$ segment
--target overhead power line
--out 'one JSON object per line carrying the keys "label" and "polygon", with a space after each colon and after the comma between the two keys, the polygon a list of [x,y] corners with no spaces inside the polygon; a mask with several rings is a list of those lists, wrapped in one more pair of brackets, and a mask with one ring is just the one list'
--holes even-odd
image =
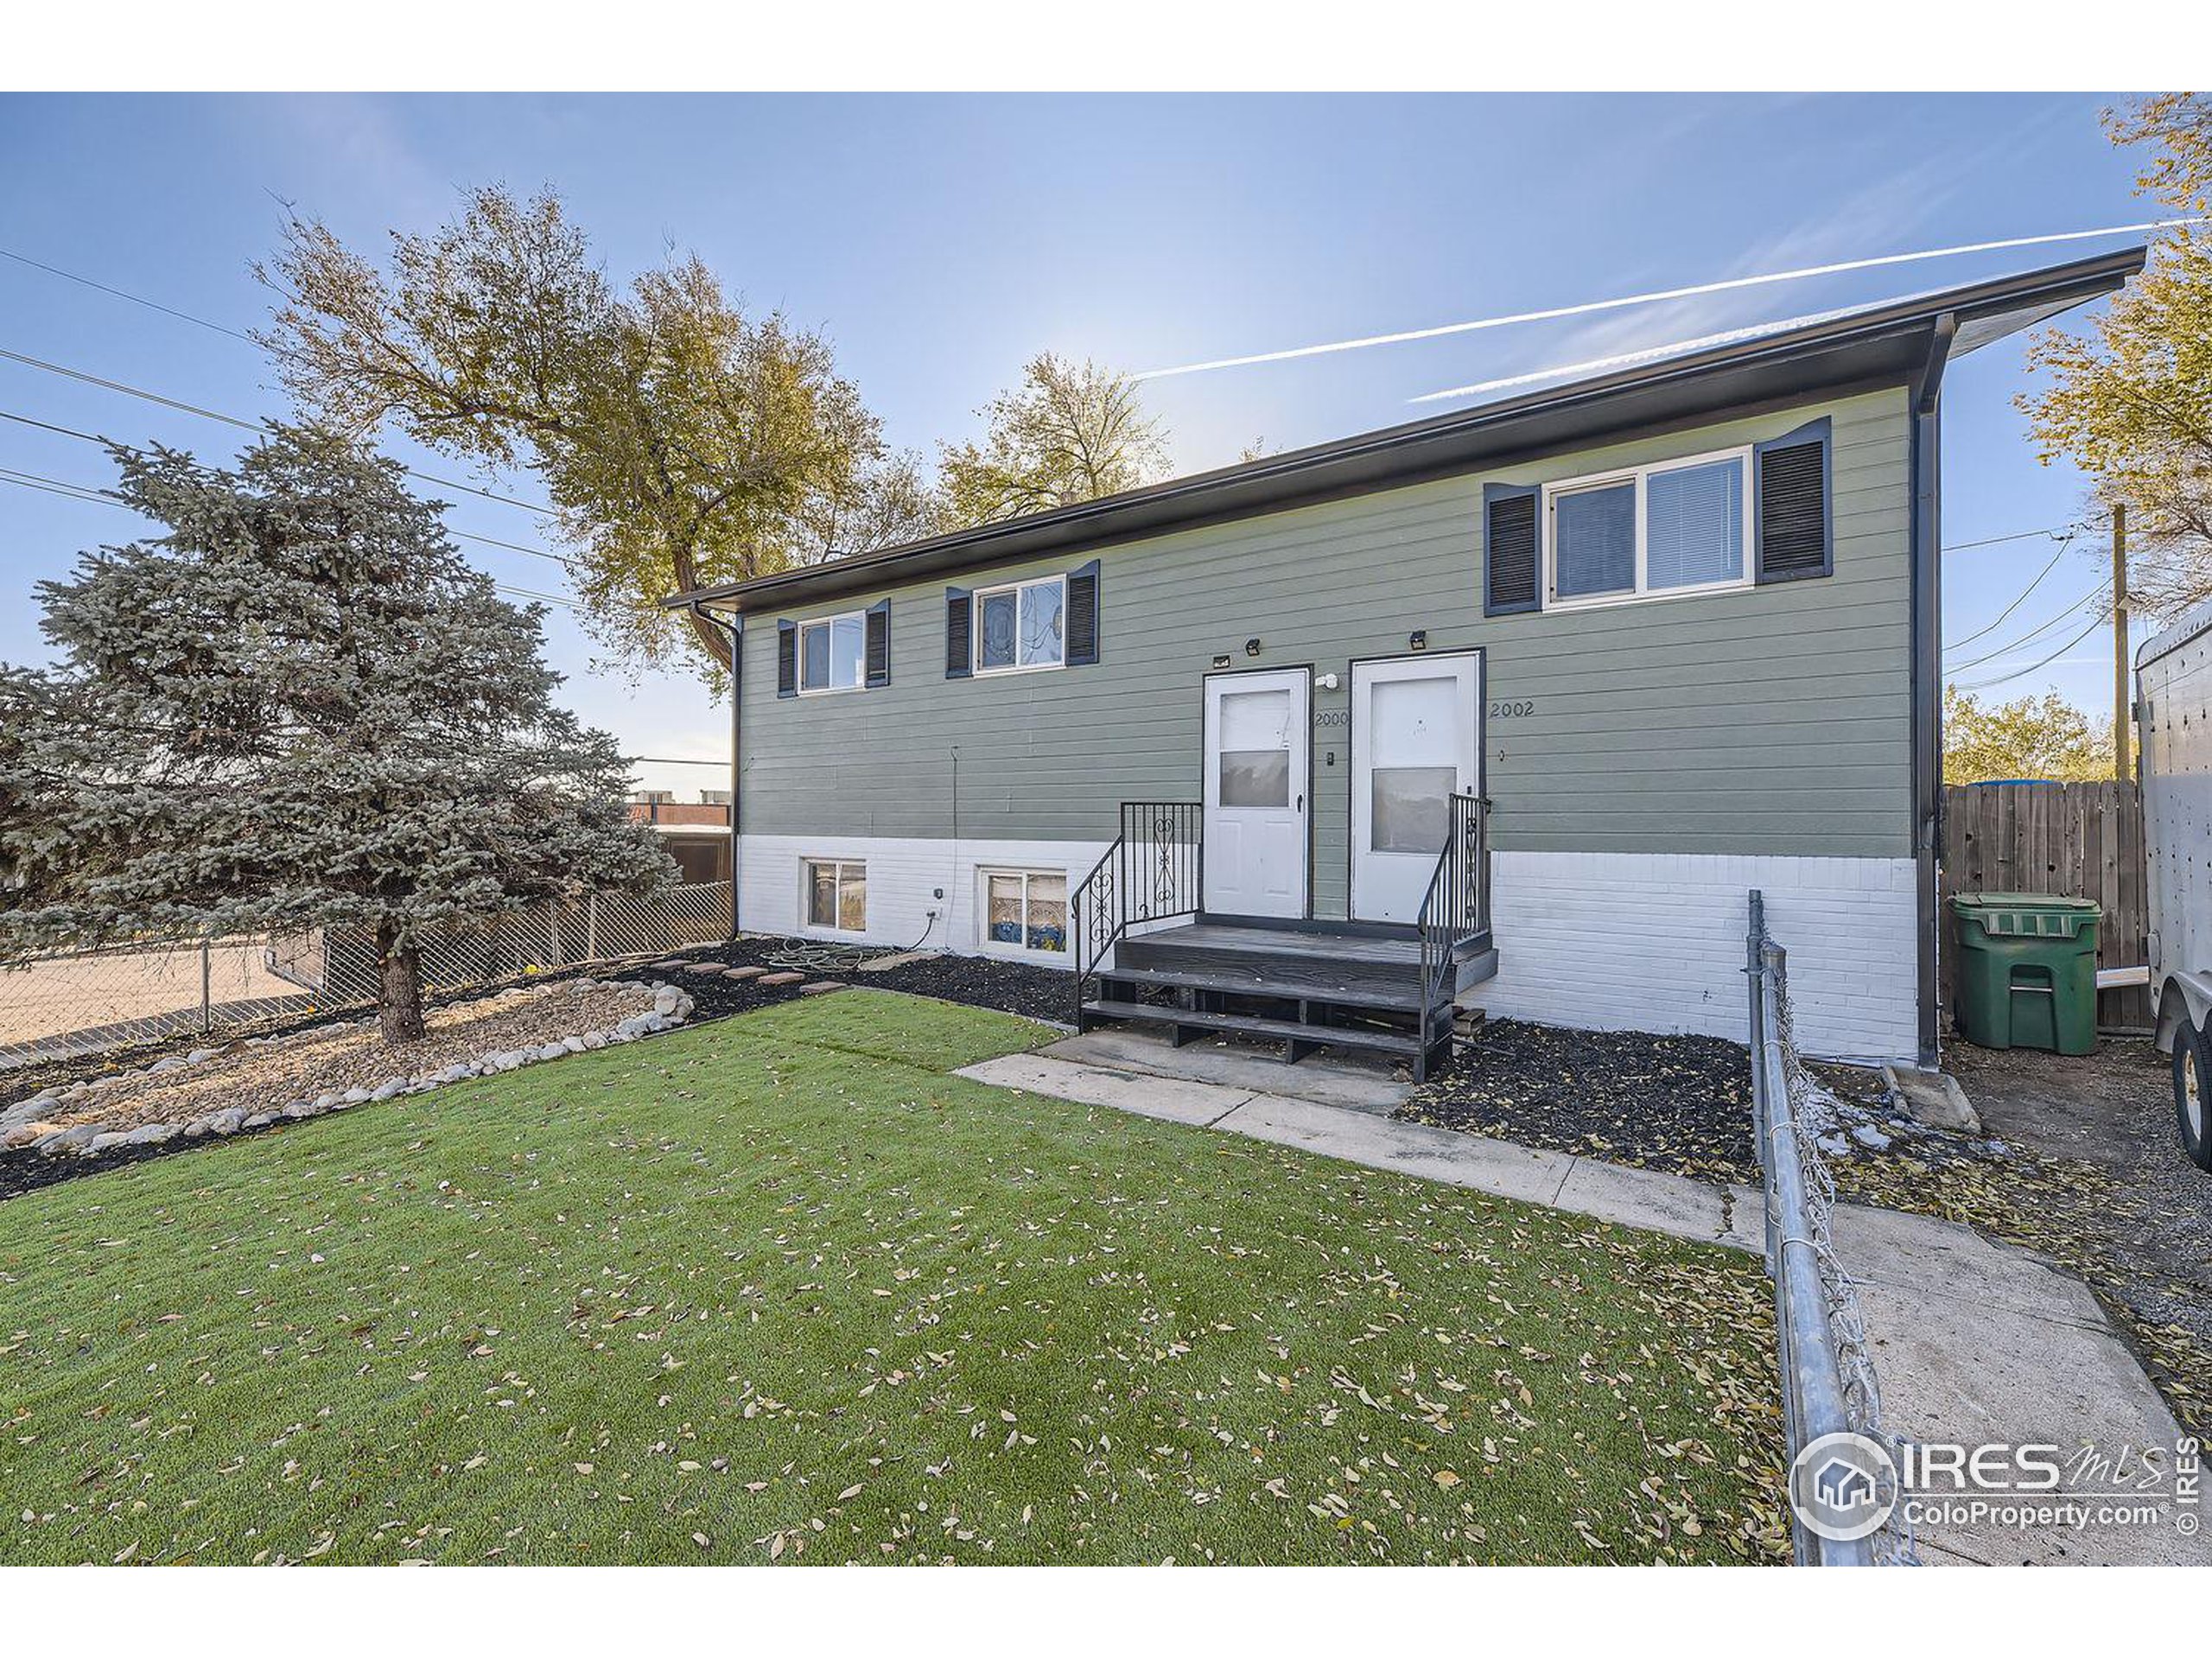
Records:
{"label": "overhead power line", "polygon": [[1956,687],[1962,691],[1971,691],[1987,689],[2024,677],[2056,661],[2103,626],[2104,619],[2101,616],[2091,621],[2088,626],[2051,654],[2024,668],[2007,674]]}
{"label": "overhead power line", "polygon": [[1530,311],[1262,353],[1205,360],[1144,371],[1130,378],[1142,381],[1429,340],[1517,324],[1553,320],[1794,281],[1945,257],[2169,229],[2207,222],[2202,215],[2011,238],[1879,256],[1716,281]]}
{"label": "overhead power line", "polygon": [[[79,500],[120,508],[136,512],[137,509],[111,493],[37,474],[0,467],[0,482]],[[493,581],[492,585],[499,592],[527,600],[575,610],[580,608],[575,601],[564,597]]]}
{"label": "overhead power line", "polygon": [[2087,527],[2078,522],[2073,524],[2027,531],[1965,542],[1946,544],[1942,550],[1945,554],[2041,537],[2073,537],[2082,532]]}
{"label": "overhead power line", "polygon": [[1945,649],[1955,650],[1985,636],[1993,632],[2014,613],[2050,573],[2070,548],[2078,532],[2069,530],[2050,560],[2014,600],[1991,622],[1981,629],[1947,645]]}
{"label": "overhead power line", "polygon": [[[549,561],[572,571],[578,568],[574,561],[548,551],[448,526],[447,533],[461,539]],[[105,448],[115,447],[115,441],[101,435],[61,426],[5,410],[0,410],[0,418]]]}
{"label": "overhead power line", "polygon": [[[261,349],[270,349],[249,334],[7,249],[0,248],[1,257],[227,336]],[[559,516],[553,509],[410,469],[409,475],[550,518]],[[17,360],[91,379],[111,389],[128,391],[131,389],[21,357]],[[184,404],[172,404],[185,410],[239,425],[247,424],[232,417]]]}
{"label": "overhead power line", "polygon": [[0,247],[0,256],[47,273],[250,344],[259,345],[251,335],[244,332],[41,261],[11,250]]}
{"label": "overhead power line", "polygon": [[72,499],[106,504],[113,499],[92,490],[47,479],[36,474],[20,473],[0,467],[0,481],[16,483],[27,487]]}
{"label": "overhead power line", "polygon": [[2006,643],[1966,661],[1948,664],[1945,671],[1955,673],[1998,660],[2019,650],[2053,629],[2063,625],[2084,607],[2100,603],[2109,592],[2109,583],[2101,583],[2097,588],[2067,607],[2040,626]]}
{"label": "overhead power line", "polygon": [[[143,399],[159,405],[251,432],[265,433],[272,430],[269,424],[227,414],[78,369],[0,346],[0,358],[108,391]],[[547,518],[558,518],[556,510],[409,467],[404,469],[409,476],[443,487],[459,490],[495,502],[526,510]]]}
{"label": "overhead power line", "polygon": [[38,420],[29,416],[0,410],[0,418],[59,435],[106,446],[110,441],[99,435]]}

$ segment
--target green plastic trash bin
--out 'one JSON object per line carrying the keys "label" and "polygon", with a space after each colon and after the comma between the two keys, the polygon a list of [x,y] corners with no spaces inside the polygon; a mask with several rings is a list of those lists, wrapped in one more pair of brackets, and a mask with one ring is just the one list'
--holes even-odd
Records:
{"label": "green plastic trash bin", "polygon": [[2040,894],[1986,893],[1954,897],[1959,951],[1956,986],[1958,1028],[1968,1041],[1989,1048],[2032,1047],[2072,1055],[2088,1055],[2095,1047],[2096,979],[2095,949],[2101,906],[2091,900]]}

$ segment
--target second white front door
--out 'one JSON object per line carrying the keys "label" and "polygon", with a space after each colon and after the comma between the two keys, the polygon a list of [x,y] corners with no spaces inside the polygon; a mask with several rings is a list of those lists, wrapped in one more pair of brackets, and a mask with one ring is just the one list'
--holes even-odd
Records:
{"label": "second white front door", "polygon": [[1216,675],[1205,681],[1204,906],[1211,912],[1227,915],[1301,917],[1306,914],[1310,729],[1309,671],[1300,669]]}
{"label": "second white front door", "polygon": [[1480,752],[1481,655],[1471,652],[1355,663],[1351,688],[1351,914],[1359,920],[1415,923],[1448,833],[1451,795],[1481,791]]}

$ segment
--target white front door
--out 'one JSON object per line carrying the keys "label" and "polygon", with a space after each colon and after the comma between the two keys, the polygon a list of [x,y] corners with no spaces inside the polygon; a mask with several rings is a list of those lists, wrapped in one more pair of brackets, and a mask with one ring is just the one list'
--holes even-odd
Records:
{"label": "white front door", "polygon": [[1358,920],[1414,923],[1448,835],[1450,796],[1482,791],[1480,741],[1482,658],[1479,652],[1355,663],[1351,685],[1351,915]]}
{"label": "white front door", "polygon": [[1310,671],[1300,669],[1217,675],[1205,682],[1204,904],[1207,912],[1229,915],[1300,917],[1306,915],[1310,728]]}

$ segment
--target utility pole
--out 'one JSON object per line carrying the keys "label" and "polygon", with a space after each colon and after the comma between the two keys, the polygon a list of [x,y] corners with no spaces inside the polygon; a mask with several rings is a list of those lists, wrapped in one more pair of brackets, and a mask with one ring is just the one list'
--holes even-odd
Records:
{"label": "utility pole", "polygon": [[2126,553],[2126,504],[2119,503],[2113,505],[2112,519],[2112,544],[2113,606],[2113,746],[2115,780],[2125,783],[2131,779],[2132,705],[2128,638],[2128,599]]}

